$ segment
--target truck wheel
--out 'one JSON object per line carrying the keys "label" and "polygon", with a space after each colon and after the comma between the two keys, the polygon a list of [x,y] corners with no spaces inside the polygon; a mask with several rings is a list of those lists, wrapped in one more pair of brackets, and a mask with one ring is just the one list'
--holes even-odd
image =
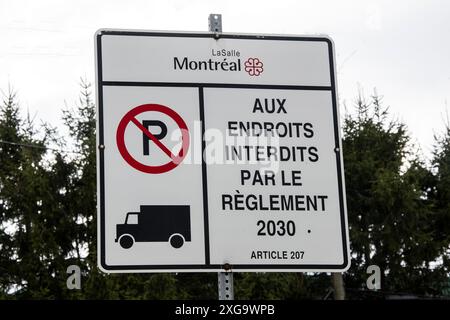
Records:
{"label": "truck wheel", "polygon": [[134,240],[132,236],[125,234],[127,235],[122,235],[119,240],[120,246],[125,249],[128,249],[132,247],[134,243]]}
{"label": "truck wheel", "polygon": [[170,237],[169,241],[172,247],[173,247],[177,249],[182,247],[184,243],[184,238],[179,234],[174,234]]}

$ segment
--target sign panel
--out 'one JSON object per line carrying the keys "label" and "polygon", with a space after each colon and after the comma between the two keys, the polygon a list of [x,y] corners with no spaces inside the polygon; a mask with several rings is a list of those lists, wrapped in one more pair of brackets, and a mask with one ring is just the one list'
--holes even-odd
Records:
{"label": "sign panel", "polygon": [[98,223],[99,267],[106,272],[136,272],[223,271],[225,265],[235,271],[343,271],[349,267],[348,236],[341,146],[335,77],[333,42],[327,37],[221,34],[218,40],[210,33],[175,33],[99,30],[96,36],[98,115]]}

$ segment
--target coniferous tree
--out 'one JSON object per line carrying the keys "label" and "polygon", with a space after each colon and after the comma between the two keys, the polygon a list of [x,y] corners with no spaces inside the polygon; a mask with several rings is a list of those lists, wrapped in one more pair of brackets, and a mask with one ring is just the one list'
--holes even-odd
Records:
{"label": "coniferous tree", "polygon": [[439,274],[439,278],[433,279],[432,284],[450,297],[450,119],[447,117],[443,134],[434,136],[436,143],[433,154],[432,164],[434,183],[427,191],[433,203],[433,215],[432,217],[434,226],[435,240],[439,245],[441,256],[440,264],[433,266],[435,273]]}
{"label": "coniferous tree", "polygon": [[442,242],[437,241],[437,225],[431,205],[429,191],[433,183],[432,175],[423,163],[411,149],[405,125],[397,121],[389,121],[387,109],[382,106],[380,97],[375,94],[368,103],[362,96],[358,101],[356,115],[347,115],[344,122],[344,139],[343,143],[352,261],[352,266],[346,276],[346,284],[352,288],[365,288],[366,268],[370,265],[378,265],[381,270],[381,286],[384,291],[393,292],[406,292],[420,294],[436,294],[435,277],[440,276],[441,280],[443,275],[432,271],[429,265],[441,256]]}
{"label": "coniferous tree", "polygon": [[55,159],[51,160],[47,145],[54,139],[54,130],[45,124],[38,128],[29,117],[21,119],[16,96],[11,90],[4,100],[0,113],[0,203],[1,265],[3,269],[1,282],[2,295],[20,298],[61,298],[65,296],[65,268],[73,246],[73,223],[71,217],[67,215],[62,204],[66,185],[65,173],[67,169],[60,153],[54,154]]}

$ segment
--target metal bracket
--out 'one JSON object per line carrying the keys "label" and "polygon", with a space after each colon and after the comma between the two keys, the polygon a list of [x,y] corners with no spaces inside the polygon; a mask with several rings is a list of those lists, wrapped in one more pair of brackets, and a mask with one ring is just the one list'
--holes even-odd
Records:
{"label": "metal bracket", "polygon": [[222,15],[220,14],[210,14],[208,19],[209,23],[209,30],[210,32],[214,32],[214,37],[217,39],[219,39],[220,35],[222,32]]}

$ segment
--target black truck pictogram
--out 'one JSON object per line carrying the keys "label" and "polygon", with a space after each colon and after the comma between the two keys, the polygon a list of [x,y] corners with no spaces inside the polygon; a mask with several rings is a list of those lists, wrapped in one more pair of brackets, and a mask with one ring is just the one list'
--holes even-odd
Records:
{"label": "black truck pictogram", "polygon": [[116,237],[115,242],[119,242],[120,246],[125,249],[131,248],[135,242],[163,242],[167,241],[175,248],[179,248],[183,246],[184,242],[191,241],[190,212],[190,206],[182,205],[140,205],[140,212],[127,212],[124,224],[117,224],[116,229]]}

